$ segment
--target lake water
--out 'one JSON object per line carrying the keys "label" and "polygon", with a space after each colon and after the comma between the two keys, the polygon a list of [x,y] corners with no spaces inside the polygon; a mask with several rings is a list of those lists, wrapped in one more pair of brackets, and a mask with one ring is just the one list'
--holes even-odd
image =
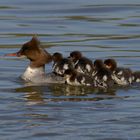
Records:
{"label": "lake water", "polygon": [[[44,85],[40,86],[32,85],[28,85],[19,79],[19,77],[23,72],[29,61],[25,59],[0,57],[0,140],[22,140],[26,139],[35,140],[67,140],[65,139],[74,140],[140,140],[140,88],[138,84],[130,87],[120,88],[113,88],[106,91],[81,87],[74,87],[63,85]],[[0,2],[0,56],[4,55],[5,53],[16,52],[22,45],[24,43],[30,40],[33,34],[37,34],[42,44],[50,53],[59,52],[63,53],[67,57],[72,50],[80,50],[86,56],[93,60],[93,61],[98,58],[102,59],[109,58],[115,58],[120,66],[129,67],[133,70],[140,70],[140,0],[80,0],[25,0],[4,0]],[[46,72],[50,72],[52,64],[46,65]]]}

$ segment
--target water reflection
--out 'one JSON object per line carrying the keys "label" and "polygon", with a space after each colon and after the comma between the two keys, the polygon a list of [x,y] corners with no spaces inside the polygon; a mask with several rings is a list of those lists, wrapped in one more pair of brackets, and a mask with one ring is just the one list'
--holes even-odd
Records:
{"label": "water reflection", "polygon": [[102,89],[89,87],[73,86],[62,84],[54,84],[35,86],[37,85],[32,85],[32,87],[30,83],[30,85],[15,89],[16,92],[24,93],[24,98],[27,102],[28,105],[39,104],[46,104],[47,102],[51,102],[68,101],[72,101],[76,102],[83,101],[97,101],[101,100],[108,99],[118,98],[116,94],[117,88],[107,89]]}
{"label": "water reflection", "polygon": [[43,92],[42,92],[40,87],[36,86],[25,86],[27,87],[16,88],[15,91],[17,92],[21,92],[25,94],[24,97],[25,100],[27,100],[27,104],[30,105],[39,104],[43,104],[44,102],[43,96]]}

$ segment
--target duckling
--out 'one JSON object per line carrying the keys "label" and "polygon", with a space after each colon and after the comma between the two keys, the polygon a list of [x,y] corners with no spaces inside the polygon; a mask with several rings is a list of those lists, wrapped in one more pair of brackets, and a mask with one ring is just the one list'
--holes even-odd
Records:
{"label": "duckling", "polygon": [[58,75],[63,76],[65,71],[65,70],[73,68],[73,66],[71,60],[67,59],[68,58],[63,58],[63,55],[60,53],[57,52],[53,54],[52,57],[54,63],[53,66],[53,72]]}
{"label": "duckling", "polygon": [[93,64],[91,60],[85,57],[83,57],[82,53],[79,51],[75,51],[71,52],[69,57],[72,61],[75,69],[76,71],[87,75],[91,75],[93,73],[94,69]]}
{"label": "duckling", "polygon": [[136,83],[140,83],[140,71],[137,71],[133,72],[133,82]]}
{"label": "duckling", "polygon": [[96,71],[93,75],[96,81],[98,81],[98,84],[106,88],[111,87],[114,85],[114,80],[112,78],[112,72],[108,69],[106,68],[102,60],[98,59],[94,61],[94,63],[95,71]]}
{"label": "duckling", "polygon": [[132,82],[133,77],[132,72],[129,68],[117,67],[117,62],[113,59],[106,59],[104,62],[104,63],[106,67],[107,68],[112,71],[113,75],[112,73],[112,77],[116,84],[117,83],[119,85],[121,85],[126,86],[131,84]]}
{"label": "duckling", "polygon": [[83,86],[94,86],[94,81],[92,77],[88,75],[86,75],[82,73],[80,73],[73,69],[69,69],[65,71],[64,76],[65,79],[67,84],[75,86],[85,85]]}

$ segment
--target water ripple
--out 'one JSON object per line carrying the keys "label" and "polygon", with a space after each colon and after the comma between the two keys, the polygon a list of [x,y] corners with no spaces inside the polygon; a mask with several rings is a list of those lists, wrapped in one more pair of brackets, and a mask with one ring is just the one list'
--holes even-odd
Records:
{"label": "water ripple", "polygon": [[[115,58],[120,66],[131,68],[133,71],[140,70],[139,62],[140,62],[139,48],[140,40],[140,17],[140,5],[139,0],[119,0],[115,1],[107,0],[97,1],[85,0],[70,1],[58,0],[26,0],[22,1],[16,0],[6,0],[4,1],[0,1],[0,38],[0,95],[0,133],[1,139],[43,139],[59,139],[64,140],[69,138],[73,139],[90,140],[100,140],[104,139],[109,140],[115,139],[119,140],[130,139],[140,139],[139,116],[140,118],[139,108],[140,104],[139,85],[133,85],[129,87],[114,87],[108,90],[104,90],[82,87],[75,87],[63,85],[33,85],[25,84],[19,77],[23,72],[29,62],[27,60],[15,58],[3,57],[4,54],[18,51],[22,44],[30,40],[33,35],[37,34],[41,42],[41,44],[49,53],[59,52],[63,53],[66,58],[72,50],[80,50],[84,56],[88,57],[93,61],[98,58],[102,59],[111,58]],[[51,71],[52,67],[52,63],[47,66],[47,72]]]}

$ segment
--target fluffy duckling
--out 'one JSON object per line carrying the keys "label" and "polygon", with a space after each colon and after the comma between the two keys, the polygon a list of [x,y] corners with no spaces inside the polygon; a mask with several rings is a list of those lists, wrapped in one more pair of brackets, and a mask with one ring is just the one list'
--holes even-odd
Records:
{"label": "fluffy duckling", "polygon": [[64,76],[67,84],[75,86],[81,86],[79,85],[90,86],[94,86],[94,81],[92,77],[84,74],[83,73],[79,73],[73,69],[69,69],[65,71]]}
{"label": "fluffy duckling", "polygon": [[114,85],[114,80],[112,78],[112,72],[108,69],[106,68],[102,60],[98,59],[97,60],[96,59],[94,63],[95,71],[96,71],[93,75],[96,81],[97,79],[98,83],[98,84],[106,88],[110,87]]}
{"label": "fluffy duckling", "polygon": [[75,69],[76,71],[87,75],[91,75],[93,73],[94,69],[93,64],[91,60],[85,57],[83,57],[81,52],[79,51],[75,51],[71,52],[69,57],[72,61]]}
{"label": "fluffy duckling", "polygon": [[140,83],[140,71],[137,71],[133,72],[133,82],[136,83]]}
{"label": "fluffy duckling", "polygon": [[70,69],[74,68],[73,67],[71,60],[67,59],[68,58],[63,58],[62,54],[57,52],[52,55],[53,62],[54,60],[53,68],[53,72],[58,75],[63,76],[65,71],[65,70]]}
{"label": "fluffy duckling", "polygon": [[116,84],[121,85],[126,86],[131,84],[132,82],[133,77],[132,72],[129,68],[127,68],[117,67],[117,62],[113,59],[106,59],[104,62],[104,63],[106,67],[107,68],[112,71],[113,75],[112,73],[112,78],[114,79],[115,83],[118,83]]}

